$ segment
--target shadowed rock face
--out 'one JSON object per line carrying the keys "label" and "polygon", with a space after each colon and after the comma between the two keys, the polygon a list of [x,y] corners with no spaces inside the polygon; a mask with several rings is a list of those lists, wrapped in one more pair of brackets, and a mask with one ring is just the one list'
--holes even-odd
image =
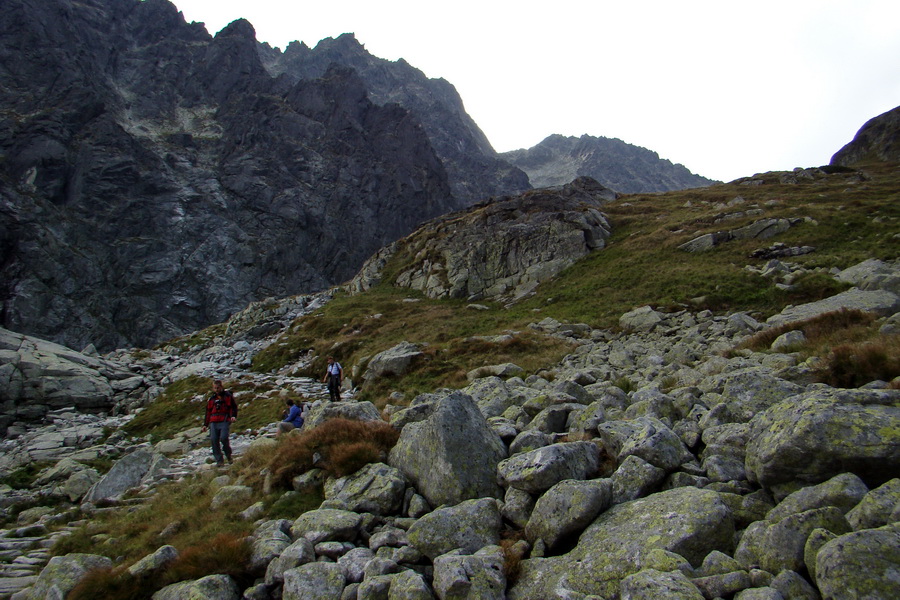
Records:
{"label": "shadowed rock face", "polygon": [[867,160],[884,161],[900,161],[900,105],[866,122],[856,135],[853,140],[842,148],[831,158],[830,165],[848,167]]}
{"label": "shadowed rock face", "polygon": [[0,9],[0,108],[0,325],[78,347],[92,342],[99,348],[151,344],[219,321],[257,299],[320,289],[348,279],[376,249],[410,232],[420,222],[463,206],[451,193],[445,169],[417,119],[400,106],[372,104],[362,80],[349,68],[332,67],[315,79],[273,78],[262,63],[263,50],[250,24],[239,19],[211,39],[200,24],[187,24],[174,6],[163,0],[108,0],[27,2],[11,0]]}

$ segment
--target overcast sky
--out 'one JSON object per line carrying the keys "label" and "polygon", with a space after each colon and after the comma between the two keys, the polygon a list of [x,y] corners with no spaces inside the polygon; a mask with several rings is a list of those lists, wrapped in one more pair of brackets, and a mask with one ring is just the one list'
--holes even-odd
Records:
{"label": "overcast sky", "polygon": [[900,3],[896,0],[758,0],[754,2],[669,0],[457,0],[451,3],[414,0],[172,0],[188,21],[204,22],[212,35],[237,18],[247,18],[255,28],[258,40],[282,48],[295,39],[313,47],[319,40],[351,31],[372,55],[391,60],[403,58],[432,78],[444,78],[456,87],[468,111],[498,151],[532,147],[551,134],[605,136],[648,148],[698,174],[726,181],[760,172],[821,165],[850,140],[865,121],[900,104]]}

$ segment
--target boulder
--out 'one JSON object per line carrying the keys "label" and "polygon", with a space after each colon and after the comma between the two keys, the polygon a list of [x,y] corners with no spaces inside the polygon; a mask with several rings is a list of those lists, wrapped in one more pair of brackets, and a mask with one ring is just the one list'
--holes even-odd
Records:
{"label": "boulder", "polygon": [[485,547],[499,543],[502,520],[497,500],[488,498],[465,501],[456,505],[438,509],[416,520],[409,528],[408,535],[410,544],[423,554],[431,559],[456,549],[461,549],[463,553],[472,554]]}
{"label": "boulder", "polygon": [[644,569],[623,579],[620,585],[619,596],[621,600],[655,600],[663,598],[667,600],[703,600],[704,596],[696,586],[682,573],[677,571],[671,572],[662,572],[655,569]]}
{"label": "boulder", "polygon": [[369,360],[363,379],[368,381],[387,376],[398,376],[403,374],[408,370],[415,360],[424,355],[417,345],[404,341],[389,349],[377,354]]}
{"label": "boulder", "polygon": [[128,568],[128,573],[135,577],[148,577],[161,572],[169,566],[179,555],[178,551],[174,546],[168,545],[164,545],[152,553],[139,560]]}
{"label": "boulder", "polygon": [[36,599],[64,599],[91,570],[112,567],[112,562],[109,558],[97,555],[72,553],[62,556],[53,557],[42,570],[30,591],[30,598]]}
{"label": "boulder", "polygon": [[83,498],[83,502],[95,503],[102,500],[118,500],[129,490],[139,485],[150,474],[167,466],[171,462],[164,457],[146,448],[140,448],[118,460],[106,475],[101,478],[88,492]]}
{"label": "boulder", "polygon": [[196,580],[179,582],[165,587],[153,594],[152,600],[237,600],[241,599],[241,593],[235,581],[228,575],[222,574],[218,575],[210,575]]}
{"label": "boulder", "polygon": [[264,581],[267,586],[272,586],[281,585],[284,580],[284,573],[289,570],[310,562],[315,561],[316,557],[313,543],[304,537],[300,537],[281,551],[279,555],[268,563]]}
{"label": "boulder", "polygon": [[892,514],[900,504],[900,479],[896,478],[887,482],[881,486],[868,492],[857,505],[846,514],[846,518],[854,530],[870,529],[884,526],[892,523]]}
{"label": "boulder", "polygon": [[329,509],[316,509],[303,514],[295,520],[291,528],[291,537],[295,540],[302,537],[314,544],[325,541],[353,541],[357,538],[364,518],[358,513],[343,510]]}
{"label": "boulder", "polygon": [[500,546],[488,546],[471,555],[455,552],[444,554],[434,559],[434,590],[440,599],[505,600],[506,578],[504,571],[504,556]]}
{"label": "boulder", "polygon": [[459,392],[455,392],[435,401],[426,419],[405,425],[397,443],[390,453],[389,464],[404,474],[431,505],[456,504],[467,499],[488,497],[501,498],[502,492],[496,481],[497,464],[506,457],[506,448],[499,436],[492,430],[470,396]]}
{"label": "boulder", "polygon": [[580,534],[599,514],[610,506],[612,501],[612,485],[610,480],[595,480],[589,481],[565,480],[553,486],[538,499],[525,528],[526,537],[532,544],[537,540],[542,540],[548,548],[552,549],[565,539]]}
{"label": "boulder", "polygon": [[693,457],[684,445],[679,436],[661,421],[651,417],[639,417],[628,421],[616,421],[600,424],[597,429],[606,449],[615,456],[618,461],[623,461],[628,457],[634,455],[655,466],[668,472],[673,471]]}
{"label": "boulder", "polygon": [[515,455],[499,463],[497,470],[498,476],[504,486],[517,488],[533,494],[542,492],[549,489],[554,485],[566,479],[587,479],[593,477],[599,470],[599,448],[592,442],[562,442]]}
{"label": "boulder", "polygon": [[651,306],[643,306],[634,309],[622,315],[619,320],[619,325],[626,330],[639,331],[651,331],[664,320],[665,314],[655,311]]}
{"label": "boulder", "polygon": [[712,550],[730,551],[735,531],[731,512],[714,491],[685,487],[658,493],[646,498],[618,505],[601,514],[580,536],[577,546],[565,555],[547,558],[533,558],[522,561],[520,577],[508,590],[508,600],[541,600],[558,597],[578,597],[589,594],[605,597],[615,597],[624,578],[641,570],[643,561],[656,549],[665,550],[681,555],[693,565],[699,565]]}
{"label": "boulder", "polygon": [[282,595],[283,600],[333,600],[341,597],[346,582],[340,566],[335,563],[313,562],[285,571]]}
{"label": "boulder", "polygon": [[767,487],[796,481],[818,483],[842,472],[852,472],[871,485],[884,483],[900,471],[900,392],[880,390],[814,390],[778,403],[752,419],[745,465],[749,479]]}
{"label": "boulder", "polygon": [[304,423],[304,430],[315,428],[328,420],[340,418],[362,421],[381,421],[381,415],[377,408],[370,402],[345,402],[324,402],[316,406],[311,407]]}
{"label": "boulder", "polygon": [[893,600],[900,596],[900,529],[895,525],[842,535],[824,545],[816,555],[816,583],[825,600],[837,600],[847,598],[863,598],[873,600]]}
{"label": "boulder", "polygon": [[825,313],[845,309],[854,309],[876,313],[882,316],[890,316],[900,311],[900,295],[884,290],[864,290],[853,288],[834,296],[810,303],[788,307],[778,314],[768,318],[766,323],[773,326],[812,318]]}
{"label": "boulder", "polygon": [[382,463],[369,463],[355,473],[345,477],[327,480],[324,487],[325,499],[320,508],[333,508],[362,513],[369,513],[377,515],[392,515],[398,513],[403,503],[407,482],[399,470]]}

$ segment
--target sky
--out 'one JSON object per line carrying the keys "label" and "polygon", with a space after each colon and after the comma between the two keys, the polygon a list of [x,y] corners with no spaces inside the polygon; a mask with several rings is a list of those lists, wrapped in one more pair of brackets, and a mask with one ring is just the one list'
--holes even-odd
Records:
{"label": "sky", "polygon": [[673,0],[458,0],[449,3],[420,0],[172,0],[188,21],[203,22],[213,36],[234,19],[245,18],[254,26],[258,40],[283,49],[292,41],[302,41],[313,48],[319,40],[352,32],[372,55],[393,61],[402,58],[432,78],[443,78],[455,86],[470,114],[498,152],[532,147],[551,134],[616,138],[648,149],[705,177],[727,181],[761,172],[824,165],[870,119],[900,105],[900,3],[895,0],[758,0],[754,2]]}

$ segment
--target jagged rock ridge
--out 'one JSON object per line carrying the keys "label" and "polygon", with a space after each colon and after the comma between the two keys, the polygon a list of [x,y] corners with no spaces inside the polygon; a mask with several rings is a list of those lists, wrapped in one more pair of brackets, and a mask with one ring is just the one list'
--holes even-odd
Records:
{"label": "jagged rock ridge", "polygon": [[450,192],[445,170],[417,119],[395,103],[382,106],[370,102],[364,82],[349,68],[331,67],[315,80],[271,76],[264,67],[252,25],[239,19],[211,39],[200,24],[187,24],[175,7],[165,0],[90,0],[76,4],[63,0],[40,3],[11,0],[0,8],[0,58],[0,157],[0,324],[18,332],[31,333],[79,348],[92,341],[99,348],[146,345],[218,322],[256,299],[321,289],[350,278],[373,251],[412,230],[420,222],[463,206]]}
{"label": "jagged rock ridge", "polygon": [[712,185],[715,181],[694,174],[681,164],[674,164],[662,158],[655,152],[614,139],[584,135],[579,138],[552,134],[534,147],[502,153],[501,157],[525,171],[534,187],[545,187],[565,184],[580,176],[587,176],[620,193],[639,193],[667,191]]}
{"label": "jagged rock ridge", "polygon": [[302,42],[291,42],[283,54],[271,49],[264,53],[266,65],[272,74],[285,76],[293,81],[318,78],[334,63],[353,68],[364,82],[370,99],[378,105],[396,103],[408,109],[419,120],[447,171],[453,195],[469,205],[490,196],[516,193],[528,189],[530,185],[524,172],[500,159],[485,135],[465,110],[462,100],[453,85],[444,79],[430,79],[403,59],[393,62],[370,55],[351,32],[334,38],[325,38],[312,49]]}

